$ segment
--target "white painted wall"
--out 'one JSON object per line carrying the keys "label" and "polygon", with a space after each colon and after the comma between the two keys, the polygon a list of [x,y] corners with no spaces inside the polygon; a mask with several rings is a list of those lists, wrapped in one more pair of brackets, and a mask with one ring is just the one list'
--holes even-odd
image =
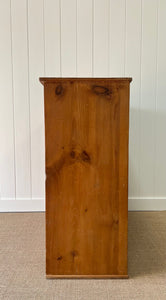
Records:
{"label": "white painted wall", "polygon": [[166,209],[166,99],[165,92],[166,70],[166,0],[47,0],[0,0],[0,211],[23,211],[44,210],[45,205],[44,196],[44,121],[43,88],[37,79],[42,76],[72,76],[121,77],[133,77],[131,87],[129,177],[129,209],[148,210],[158,210]]}

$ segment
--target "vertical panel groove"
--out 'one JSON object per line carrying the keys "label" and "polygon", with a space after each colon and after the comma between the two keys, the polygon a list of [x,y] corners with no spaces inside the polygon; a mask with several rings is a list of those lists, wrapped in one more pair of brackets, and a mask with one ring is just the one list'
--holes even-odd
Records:
{"label": "vertical panel groove", "polygon": [[29,102],[28,100],[29,106],[29,143],[30,147],[29,151],[30,157],[30,196],[32,199],[32,164],[31,147],[31,122],[30,115],[31,111],[30,102],[30,82],[29,65],[29,26],[28,22],[29,18],[28,3],[28,0],[26,2],[27,18],[27,53],[28,69],[28,98]]}
{"label": "vertical panel groove", "polygon": [[15,113],[14,96],[14,79],[13,75],[14,77],[13,70],[13,44],[12,27],[12,17],[11,4],[11,0],[10,1],[10,27],[11,43],[11,70],[12,76],[11,74],[12,80],[12,84],[11,82],[12,88],[12,101],[13,117],[13,140],[14,146],[13,144],[14,154],[14,179],[15,191],[14,189],[15,198],[16,200],[16,151],[15,138],[16,140],[15,133]]}
{"label": "vertical panel groove", "polygon": [[141,140],[140,144],[141,148],[141,165],[140,163],[141,171],[140,178],[141,196],[149,196],[154,194],[154,140],[155,133],[154,126],[155,103],[155,99],[156,61],[156,38],[157,34],[156,29],[156,22],[157,0],[143,0],[143,12],[142,19],[143,25],[142,46],[142,71],[141,102]]}
{"label": "vertical panel groove", "polygon": [[77,54],[78,49],[77,45],[78,41],[77,37],[78,39],[78,14],[77,7],[78,5],[77,0],[76,1],[76,78],[78,75],[78,52]]}
{"label": "vertical panel groove", "polygon": [[110,64],[111,58],[111,1],[113,0],[110,0],[109,3],[109,58],[108,56],[109,62],[109,76],[111,76],[111,62]]}
{"label": "vertical panel groove", "polygon": [[43,4],[42,2],[43,8],[43,44],[44,58],[44,75],[45,77],[46,64],[45,62],[46,58],[46,54],[45,56],[46,51],[45,38],[45,0],[43,0]]}
{"label": "vertical panel groove", "polygon": [[94,58],[94,76],[97,77],[107,77],[108,75],[108,46],[109,42],[108,38],[109,30],[109,0],[106,0],[102,2],[99,0],[97,0],[93,3],[95,4],[94,11],[94,54],[93,52]]}
{"label": "vertical panel groove", "polygon": [[108,3],[108,76],[109,78],[110,70],[110,1],[112,0],[109,0]]}
{"label": "vertical panel groove", "polygon": [[61,0],[59,0],[59,24],[60,38],[60,77],[62,77],[62,56],[61,51],[62,47],[61,38]]}
{"label": "vertical panel groove", "polygon": [[127,11],[127,7],[126,0],[125,1],[125,14],[124,29],[124,75],[125,77],[126,69],[126,23]]}
{"label": "vertical panel groove", "polygon": [[44,196],[44,132],[44,116],[43,103],[42,96],[43,92],[38,84],[38,77],[44,75],[44,55],[43,26],[43,5],[38,5],[43,4],[43,0],[41,3],[40,0],[32,1],[32,0],[28,2],[29,20],[28,24],[29,36],[29,55],[30,85],[30,106],[31,112],[30,116],[31,126],[31,154],[32,186],[32,198],[40,198]]}
{"label": "vertical panel groove", "polygon": [[125,0],[118,0],[116,1],[111,1],[110,4],[110,42],[111,46],[110,59],[110,75],[114,77],[123,77],[124,75],[124,59],[125,51],[124,53],[125,41]]}
{"label": "vertical panel groove", "polygon": [[71,0],[70,2],[66,0],[61,1],[61,38],[62,46],[61,50],[62,56],[62,76],[67,77],[75,77],[76,75],[76,0]]}
{"label": "vertical panel groove", "polygon": [[[141,144],[140,146],[141,136],[141,112],[140,114],[141,110],[141,104],[142,100],[141,96],[142,84],[142,49],[143,47],[142,42],[143,26],[143,21],[142,12],[143,8],[142,1],[144,0],[141,0],[141,29],[140,46],[140,84],[139,91],[140,89],[139,96],[139,126],[138,124],[139,128],[139,139],[138,137],[139,143],[139,164],[138,162],[139,170],[139,177],[140,179],[141,171],[140,165],[141,163],[140,154]],[[139,184],[139,195],[138,195],[140,198],[141,194],[141,189]]]}
{"label": "vertical panel groove", "polygon": [[157,31],[156,38],[156,59],[155,82],[155,104],[154,121],[154,153],[154,175],[153,182],[154,180],[153,189],[153,195],[155,198],[156,194],[156,167],[157,163],[156,158],[156,146],[157,140],[156,123],[157,105],[157,98],[158,82],[157,77],[158,79],[158,23],[159,5],[159,1],[157,0],[157,15],[156,26],[157,28],[156,33]]}
{"label": "vertical panel groove", "polygon": [[131,85],[130,98],[131,99],[130,104],[130,129],[129,134],[130,132],[129,146],[130,144],[129,151],[129,197],[133,197],[134,195],[138,195],[139,178],[138,176],[139,164],[138,166],[139,158],[139,144],[138,140],[139,136],[139,95],[140,89],[139,91],[140,81],[140,46],[141,24],[141,5],[140,0],[126,0],[126,10],[124,7],[124,11],[126,11],[126,20],[125,24],[126,28],[125,30],[126,34],[125,39],[126,40],[125,45],[125,76],[129,76],[133,77],[133,81]]}
{"label": "vertical panel groove", "polygon": [[92,0],[87,0],[81,1],[83,0],[77,0],[77,30],[76,34],[77,40],[77,76],[83,77],[87,77],[92,76]]}
{"label": "vertical panel groove", "polygon": [[92,77],[94,77],[94,0],[92,0]]}

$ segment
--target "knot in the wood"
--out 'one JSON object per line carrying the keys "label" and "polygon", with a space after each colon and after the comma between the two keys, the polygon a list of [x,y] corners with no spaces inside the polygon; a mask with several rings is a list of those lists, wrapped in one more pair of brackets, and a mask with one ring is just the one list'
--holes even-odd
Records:
{"label": "knot in the wood", "polygon": [[71,254],[73,258],[77,256],[78,255],[78,251],[74,250],[70,252],[72,253]]}
{"label": "knot in the wood", "polygon": [[118,218],[114,218],[113,221],[113,225],[117,226],[119,223],[119,222]]}
{"label": "knot in the wood", "polygon": [[81,159],[86,162],[90,162],[90,157],[88,153],[84,150],[85,151],[82,151],[81,155]]}
{"label": "knot in the wood", "polygon": [[55,90],[56,95],[61,95],[63,91],[63,89],[62,85],[58,85]]}
{"label": "knot in the wood", "polygon": [[62,260],[62,256],[60,256],[56,259],[58,260]]}
{"label": "knot in the wood", "polygon": [[111,90],[109,90],[109,88],[103,86],[95,85],[91,87],[93,88],[92,89],[95,94],[100,95],[108,95],[112,94]]}
{"label": "knot in the wood", "polygon": [[70,156],[73,158],[75,158],[76,154],[75,151],[72,150],[70,153]]}

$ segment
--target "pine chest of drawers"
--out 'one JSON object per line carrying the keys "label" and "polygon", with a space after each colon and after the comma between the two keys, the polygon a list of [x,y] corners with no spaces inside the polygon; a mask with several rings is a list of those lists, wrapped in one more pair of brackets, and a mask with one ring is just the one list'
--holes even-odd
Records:
{"label": "pine chest of drawers", "polygon": [[47,278],[127,278],[127,245],[128,223],[128,142],[129,120],[129,92],[131,78],[40,78],[40,82],[44,85],[45,127],[46,169],[46,272]]}

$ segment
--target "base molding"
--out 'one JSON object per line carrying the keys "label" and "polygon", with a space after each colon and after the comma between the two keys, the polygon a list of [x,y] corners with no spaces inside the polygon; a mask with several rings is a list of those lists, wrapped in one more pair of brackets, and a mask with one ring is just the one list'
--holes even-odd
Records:
{"label": "base molding", "polygon": [[46,279],[127,279],[130,277],[127,275],[46,275]]}
{"label": "base molding", "polygon": [[0,212],[39,212],[45,211],[45,202],[44,198],[35,198],[31,199],[27,198],[20,198],[22,199],[16,198],[18,199],[10,198],[2,198],[4,199],[0,199]]}
{"label": "base molding", "polygon": [[129,211],[161,211],[166,210],[166,197],[129,197],[128,204]]}
{"label": "base molding", "polygon": [[[0,201],[0,212],[34,212],[32,211],[44,212],[45,210],[45,198],[1,198]],[[129,209],[129,211],[161,211],[166,210],[166,197],[129,197],[128,205]]]}

